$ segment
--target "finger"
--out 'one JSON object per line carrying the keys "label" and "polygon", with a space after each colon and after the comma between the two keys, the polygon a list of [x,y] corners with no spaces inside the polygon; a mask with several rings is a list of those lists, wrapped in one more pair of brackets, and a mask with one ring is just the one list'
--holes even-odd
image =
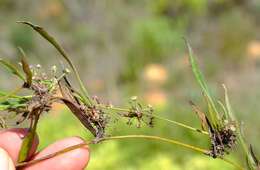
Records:
{"label": "finger", "polygon": [[[89,159],[89,151],[88,147],[81,147],[83,148],[76,149],[62,154],[54,157],[26,167],[25,170],[44,170],[48,169],[57,170],[72,170],[70,169],[77,170],[81,170],[85,168],[88,163]],[[67,138],[56,142],[52,144],[37,154],[33,159],[34,160],[50,154],[64,149],[70,146],[76,145],[84,142],[85,141],[78,137],[70,137],[72,138]]]}
{"label": "finger", "polygon": [[[0,147],[4,149],[10,156],[12,158],[13,162],[17,162],[19,153],[24,137],[28,134],[28,130],[27,129],[15,128],[13,129],[9,129],[1,131],[0,132]],[[32,148],[31,148],[29,156],[33,154],[36,150],[39,142],[38,138],[37,134],[33,142]]]}
{"label": "finger", "polygon": [[4,149],[0,148],[0,169],[3,170],[15,170],[15,167],[11,158],[8,154]]}

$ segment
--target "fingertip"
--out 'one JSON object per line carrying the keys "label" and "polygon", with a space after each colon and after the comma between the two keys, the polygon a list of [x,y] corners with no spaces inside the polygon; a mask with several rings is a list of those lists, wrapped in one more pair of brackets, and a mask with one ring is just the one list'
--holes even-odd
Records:
{"label": "fingertip", "polygon": [[[0,147],[4,149],[9,154],[13,161],[13,162],[17,162],[20,149],[22,145],[22,142],[24,138],[28,133],[28,129],[16,128],[12,128],[14,129],[9,129],[1,131],[0,132]],[[33,155],[33,154],[36,150],[39,143],[39,140],[37,134],[34,140],[32,148],[31,147],[30,154],[28,155]]]}
{"label": "fingertip", "polygon": [[[46,169],[50,168],[53,170],[57,170],[64,169],[62,170],[79,169],[84,169],[87,165],[89,160],[90,154],[89,149],[86,145],[86,147],[82,147],[62,154],[37,163],[29,166],[24,169],[29,170],[33,170]],[[84,140],[78,137],[71,137],[61,140],[60,140],[50,145],[46,148],[33,157],[33,160],[35,160],[64,149],[68,147],[83,143],[84,143]]]}

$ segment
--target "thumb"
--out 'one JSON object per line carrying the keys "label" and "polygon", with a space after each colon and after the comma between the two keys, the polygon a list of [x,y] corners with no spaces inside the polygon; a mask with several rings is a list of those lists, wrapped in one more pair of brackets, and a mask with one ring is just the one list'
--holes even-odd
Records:
{"label": "thumb", "polygon": [[3,170],[15,170],[15,168],[14,163],[13,163],[11,158],[8,154],[4,149],[0,148],[0,169]]}

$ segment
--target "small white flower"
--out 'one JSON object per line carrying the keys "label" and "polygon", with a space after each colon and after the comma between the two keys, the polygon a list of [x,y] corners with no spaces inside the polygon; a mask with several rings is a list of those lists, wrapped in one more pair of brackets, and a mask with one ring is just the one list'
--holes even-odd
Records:
{"label": "small white flower", "polygon": [[136,96],[132,96],[131,99],[132,101],[136,101],[138,97]]}
{"label": "small white flower", "polygon": [[71,71],[67,68],[65,68],[64,72],[67,74],[69,74]]}
{"label": "small white flower", "polygon": [[40,63],[39,65],[38,63],[36,66],[37,69],[40,69],[41,67]]}
{"label": "small white flower", "polygon": [[52,73],[56,74],[55,73],[57,72],[57,66],[55,65],[54,64],[51,68]]}

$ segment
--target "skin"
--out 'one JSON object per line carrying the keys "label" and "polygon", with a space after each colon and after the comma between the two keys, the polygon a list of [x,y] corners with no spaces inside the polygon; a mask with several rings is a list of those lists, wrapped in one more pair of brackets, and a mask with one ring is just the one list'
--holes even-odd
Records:
{"label": "skin", "polygon": [[[83,148],[76,149],[63,154],[29,166],[21,169],[24,170],[44,170],[48,169],[57,170],[80,170],[84,169],[87,165],[89,160],[89,147],[81,147]],[[15,129],[11,129],[0,131],[0,170],[15,170],[15,164],[17,161],[20,148],[21,147],[23,138],[27,135],[27,129]],[[30,152],[30,160],[41,158],[41,157],[58,151],[74,145],[79,144],[85,142],[81,138],[77,137],[72,137],[63,139],[55,142],[39,152],[36,151],[39,143],[38,137],[34,138],[33,146]]]}

